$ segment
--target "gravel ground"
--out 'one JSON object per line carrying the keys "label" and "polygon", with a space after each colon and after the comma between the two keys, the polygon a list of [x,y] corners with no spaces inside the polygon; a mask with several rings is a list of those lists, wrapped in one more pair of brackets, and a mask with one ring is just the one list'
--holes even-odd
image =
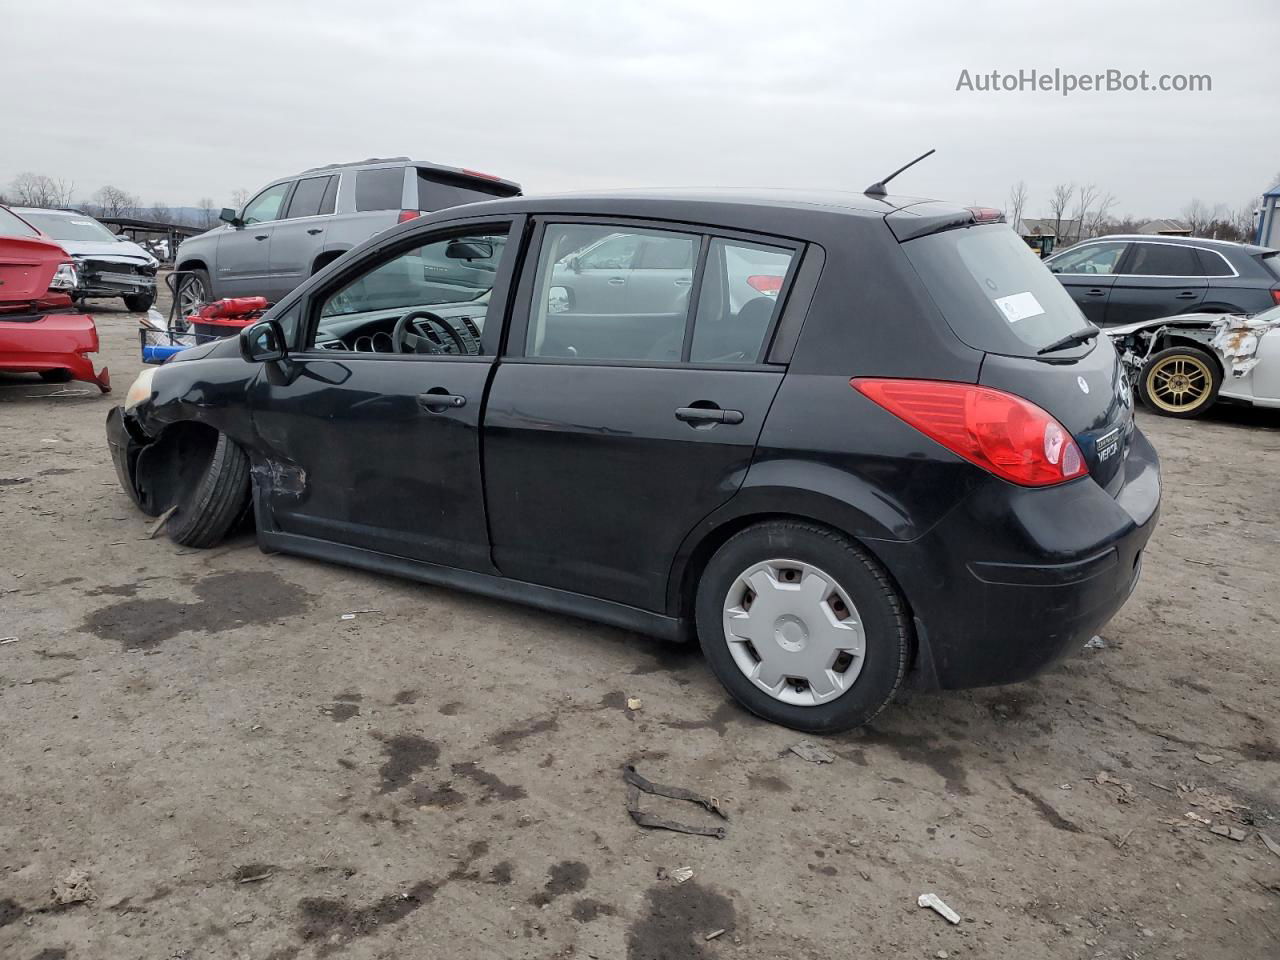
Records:
{"label": "gravel ground", "polygon": [[[148,524],[117,487],[103,438],[103,417],[138,372],[135,316],[105,302],[93,307],[118,391],[111,396],[0,374],[0,637],[18,637],[0,646],[0,953],[6,960],[344,957],[846,958],[851,956],[1077,958],[1257,958],[1280,955],[1280,854],[1265,847],[1260,831],[1280,842],[1280,633],[1273,599],[1280,563],[1275,484],[1280,471],[1280,412],[1223,409],[1201,423],[1139,416],[1165,460],[1165,502],[1139,588],[1102,638],[1033,682],[1004,688],[916,697],[885,712],[873,728],[823,741],[835,762],[809,764],[787,750],[800,736],[756,720],[729,703],[695,652],[572,619],[300,559],[260,554],[250,533],[205,552],[145,538]],[[647,778],[719,797],[731,815],[725,840],[638,829],[627,816],[620,767],[630,760]],[[646,807],[674,819],[706,824],[710,815],[680,802],[646,797]],[[915,902],[935,892],[962,916],[957,927]]]}

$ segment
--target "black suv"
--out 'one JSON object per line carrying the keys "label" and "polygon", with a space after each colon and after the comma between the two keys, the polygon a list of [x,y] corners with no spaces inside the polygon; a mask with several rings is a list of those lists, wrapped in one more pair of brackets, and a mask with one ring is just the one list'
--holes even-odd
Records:
{"label": "black suv", "polygon": [[1106,326],[1123,325],[1187,313],[1251,314],[1280,304],[1280,251],[1257,246],[1198,238],[1142,235],[1114,235],[1081,242],[1044,261],[1093,323]]}
{"label": "black suv", "polygon": [[[120,482],[143,510],[156,516],[176,506],[166,529],[178,543],[215,544],[252,503],[261,548],[340,562],[553,609],[675,639],[698,637],[711,667],[733,695],[757,714],[804,730],[833,731],[869,721],[902,686],[957,688],[1022,680],[1086,640],[1122,606],[1139,576],[1141,553],[1156,521],[1160,490],[1158,457],[1133,421],[1132,399],[1115,352],[996,211],[865,195],[636,194],[499,200],[447,210],[385,232],[305,283],[237,339],[197,346],[142,374],[107,425]],[[611,254],[582,262],[607,241]]]}

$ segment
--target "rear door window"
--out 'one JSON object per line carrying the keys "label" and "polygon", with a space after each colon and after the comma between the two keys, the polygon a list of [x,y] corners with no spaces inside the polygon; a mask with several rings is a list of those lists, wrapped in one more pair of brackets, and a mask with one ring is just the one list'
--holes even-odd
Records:
{"label": "rear door window", "polygon": [[319,177],[300,180],[290,201],[286,218],[306,217],[319,215],[322,211],[322,205],[329,190],[330,183],[335,177]]}
{"label": "rear door window", "polygon": [[1138,242],[1133,245],[1133,250],[1120,271],[1121,275],[1156,277],[1197,277],[1202,275],[1194,247],[1162,243]]}
{"label": "rear door window", "polygon": [[401,210],[404,178],[404,167],[380,168],[358,171],[356,175],[355,206],[357,212]]}
{"label": "rear door window", "polygon": [[760,361],[779,305],[779,298],[796,255],[794,250],[718,238],[711,241],[701,286],[689,359],[692,363],[754,363]]}
{"label": "rear door window", "polygon": [[1035,356],[1038,350],[1069,334],[1089,326],[1076,303],[1025,242],[1003,223],[949,230],[908,241],[901,246],[958,339],[976,349],[1011,356]]}
{"label": "rear door window", "polygon": [[478,202],[516,195],[516,191],[508,187],[495,183],[490,187],[480,181],[469,180],[454,182],[446,177],[417,167],[418,210],[433,211],[463,204]]}

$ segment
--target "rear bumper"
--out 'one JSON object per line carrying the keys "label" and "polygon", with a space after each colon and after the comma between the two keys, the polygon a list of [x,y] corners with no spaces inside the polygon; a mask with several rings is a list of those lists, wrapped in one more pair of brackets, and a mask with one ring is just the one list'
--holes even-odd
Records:
{"label": "rear bumper", "polygon": [[29,317],[0,319],[0,370],[12,372],[37,372],[67,370],[74,379],[94,384],[104,393],[110,391],[110,378],[107,369],[96,372],[88,355],[99,349],[98,335],[92,317],[76,313],[50,313]]}
{"label": "rear bumper", "polygon": [[1061,656],[1080,647],[1115,615],[1135,588],[1141,572],[1142,553],[1157,523],[1160,497],[1159,459],[1145,436],[1136,430],[1125,464],[1125,480],[1115,499],[1088,477],[1059,487],[1035,490],[1020,488],[995,480],[976,491],[924,537],[909,543],[876,542],[871,544],[905,592],[917,622],[920,644],[916,686],[952,689],[1017,682],[1033,676]]}

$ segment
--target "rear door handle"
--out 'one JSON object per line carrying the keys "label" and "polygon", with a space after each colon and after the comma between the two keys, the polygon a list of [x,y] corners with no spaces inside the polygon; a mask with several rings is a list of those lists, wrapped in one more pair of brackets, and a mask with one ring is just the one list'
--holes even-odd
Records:
{"label": "rear door handle", "polygon": [[1106,294],[1106,290],[1101,288],[1092,288],[1087,291],[1087,295],[1092,297],[1103,296]]}
{"label": "rear door handle", "polygon": [[266,234],[262,235],[255,235],[254,240],[260,241],[268,239],[269,235]]}
{"label": "rear door handle", "polygon": [[317,235],[323,232],[323,228],[311,228],[306,231],[309,235]]}
{"label": "rear door handle", "polygon": [[691,406],[678,408],[675,412],[676,419],[689,423],[715,423],[738,424],[742,423],[745,417],[741,410],[723,409],[713,406]]}
{"label": "rear door handle", "polygon": [[674,284],[678,286],[690,286],[693,280],[686,278],[682,278],[674,280]]}
{"label": "rear door handle", "polygon": [[1194,291],[1183,291],[1177,295],[1176,299],[1191,299],[1195,298],[1198,294]]}
{"label": "rear door handle", "polygon": [[621,277],[612,277],[607,281],[609,285],[622,285],[627,282],[625,278]]}
{"label": "rear door handle", "polygon": [[432,413],[442,413],[448,410],[460,408],[466,406],[466,400],[465,396],[443,393],[441,388],[433,388],[433,390],[418,395],[417,400],[419,406],[426,411]]}

